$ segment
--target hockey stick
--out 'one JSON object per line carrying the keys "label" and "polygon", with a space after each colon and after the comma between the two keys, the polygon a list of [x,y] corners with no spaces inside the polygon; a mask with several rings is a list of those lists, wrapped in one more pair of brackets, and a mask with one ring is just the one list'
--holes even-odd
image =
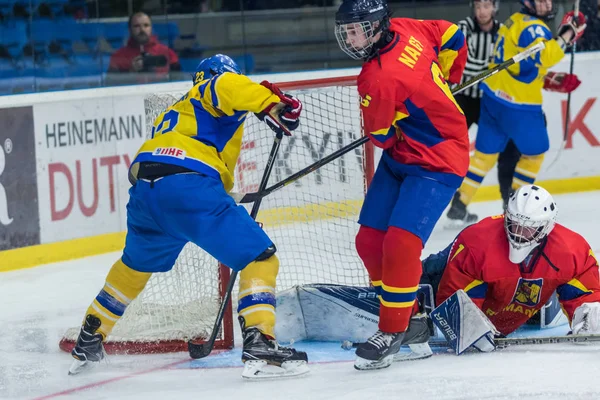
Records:
{"label": "hockey stick", "polygon": [[[294,182],[321,167],[333,161],[365,143],[369,140],[368,136],[364,136],[359,139],[343,147],[331,154],[266,189],[251,193],[230,193],[238,203],[246,203],[253,202],[260,198],[264,197]],[[459,85],[452,89],[452,95],[457,94],[487,78],[537,53],[545,48],[545,42],[540,42],[491,69],[479,74],[472,79]]]}
{"label": "hockey stick", "polygon": [[[209,339],[203,343],[194,343],[188,340],[188,351],[191,358],[196,359],[204,358],[210,354],[214,347],[216,338],[220,330],[223,318],[229,304],[234,285],[237,277],[238,271],[232,271],[228,282],[223,300],[221,304]],[[279,150],[283,134],[280,132],[275,137],[269,156],[259,187],[259,191],[265,190],[274,165],[277,154]],[[258,213],[262,199],[262,197],[258,197],[255,201],[251,210],[250,216],[255,219]]]}
{"label": "hockey stick", "polygon": [[539,337],[508,338],[496,338],[494,341],[498,349],[501,349],[517,345],[531,345],[540,344],[563,343],[573,343],[596,342],[600,341],[600,335],[596,334],[592,335],[569,335],[561,336]]}
{"label": "hockey stick", "polygon": [[[565,113],[565,119],[563,135],[563,140],[557,152],[556,156],[552,162],[548,166],[545,170],[548,171],[558,160],[560,156],[566,145],[568,138],[568,134],[570,119],[570,112],[571,96],[572,92],[569,92],[567,98],[567,103]],[[574,69],[574,63],[576,48],[576,43],[573,43],[571,47],[570,58],[570,67],[569,74],[573,75]],[[577,19],[579,12],[579,0],[576,0],[574,6],[574,15]]]}
{"label": "hockey stick", "polygon": [[[499,338],[493,339],[497,349],[504,349],[512,346],[533,345],[537,345],[559,343],[575,343],[598,342],[600,341],[600,334],[595,334],[593,335],[568,335],[560,336],[538,337],[505,338]],[[356,348],[363,343],[357,342],[352,342],[347,340],[342,342],[341,347],[346,350],[351,350],[352,348]],[[429,342],[430,345],[443,347],[448,343],[443,340],[436,340]]]}

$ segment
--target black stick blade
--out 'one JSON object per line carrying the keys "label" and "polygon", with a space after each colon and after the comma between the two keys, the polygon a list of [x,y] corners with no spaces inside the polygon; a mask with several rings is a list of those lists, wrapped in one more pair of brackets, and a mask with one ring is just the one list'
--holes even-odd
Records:
{"label": "black stick blade", "polygon": [[188,341],[188,351],[191,358],[195,359],[199,359],[207,357],[211,353],[213,346],[208,343],[193,343],[192,341]]}

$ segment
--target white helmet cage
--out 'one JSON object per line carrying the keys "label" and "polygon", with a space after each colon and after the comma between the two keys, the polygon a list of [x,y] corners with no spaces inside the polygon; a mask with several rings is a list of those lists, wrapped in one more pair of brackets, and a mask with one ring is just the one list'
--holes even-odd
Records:
{"label": "white helmet cage", "polygon": [[[348,55],[353,59],[362,60],[367,59],[371,52],[371,50],[374,44],[373,37],[377,34],[372,21],[362,21],[360,22],[356,22],[344,24],[336,25],[335,34],[339,47]],[[364,32],[365,41],[363,47],[357,47],[351,43],[349,43],[348,36],[348,31],[359,32]]]}
{"label": "white helmet cage", "polygon": [[557,207],[550,193],[541,187],[536,185],[527,185],[520,188],[511,195],[505,214],[505,230],[509,243],[509,257],[513,263],[520,263],[530,254],[532,250],[540,244],[549,234],[555,226],[557,213]]}

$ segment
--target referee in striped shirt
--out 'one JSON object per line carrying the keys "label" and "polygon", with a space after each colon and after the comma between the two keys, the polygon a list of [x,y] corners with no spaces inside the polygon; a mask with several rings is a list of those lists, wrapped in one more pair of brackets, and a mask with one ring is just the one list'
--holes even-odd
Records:
{"label": "referee in striped shirt", "polygon": [[[495,18],[499,0],[472,0],[471,5],[473,9],[473,17],[468,17],[457,23],[466,38],[468,50],[468,56],[462,82],[469,80],[480,73],[488,69],[488,65],[492,55],[494,44],[500,24]],[[508,200],[515,168],[521,154],[510,139],[505,150],[500,154],[498,162],[498,178],[500,185],[500,191],[505,204]],[[480,99],[482,94],[477,83],[454,97],[463,110],[469,127],[474,123],[478,123],[480,111]]]}

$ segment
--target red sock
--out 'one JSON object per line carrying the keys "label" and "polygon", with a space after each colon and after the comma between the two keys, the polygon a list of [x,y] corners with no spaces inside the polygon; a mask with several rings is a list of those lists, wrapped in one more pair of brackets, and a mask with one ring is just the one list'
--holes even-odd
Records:
{"label": "red sock", "polygon": [[423,245],[421,239],[412,233],[397,227],[390,227],[385,237],[383,247],[382,272],[382,302],[380,308],[380,314],[379,329],[384,332],[392,333],[403,332],[407,329],[410,318],[412,314],[419,282],[422,272],[420,257]]}
{"label": "red sock", "polygon": [[361,226],[356,237],[356,249],[368,272],[371,281],[381,281],[382,277],[382,268],[383,244],[386,232],[365,226]]}

